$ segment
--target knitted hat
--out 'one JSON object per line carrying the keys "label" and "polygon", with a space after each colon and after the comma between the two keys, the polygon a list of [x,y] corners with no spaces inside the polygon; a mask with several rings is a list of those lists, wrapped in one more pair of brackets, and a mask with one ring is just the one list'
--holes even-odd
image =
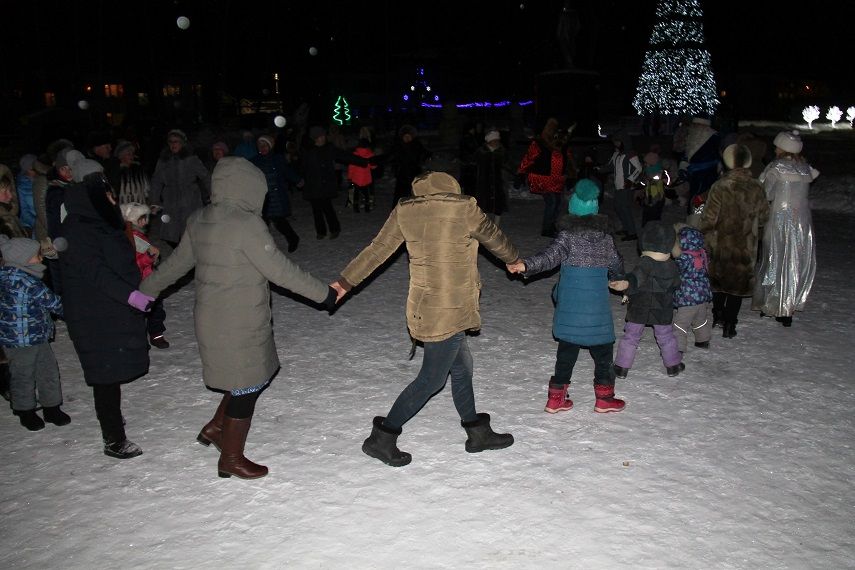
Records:
{"label": "knitted hat", "polygon": [[131,141],[123,140],[118,142],[116,148],[114,152],[114,157],[119,157],[125,152],[129,150],[136,150],[134,145]]}
{"label": "knitted hat", "polygon": [[599,195],[599,188],[591,179],[583,178],[576,183],[573,194],[570,200],[568,209],[569,213],[578,216],[584,216],[598,213],[599,207],[598,197]]}
{"label": "knitted hat", "polygon": [[3,262],[6,265],[23,266],[28,264],[29,260],[33,258],[40,250],[40,245],[38,241],[32,239],[19,237],[15,238],[10,238],[4,235],[0,234],[0,254],[2,254]]}
{"label": "knitted hat", "polygon": [[212,150],[219,149],[225,154],[229,154],[229,148],[228,146],[225,142],[221,141],[217,141],[219,142],[215,142],[212,146]]}
{"label": "knitted hat", "polygon": [[72,169],[72,174],[74,182],[82,182],[86,176],[95,173],[99,173],[103,172],[103,166],[98,162],[94,160],[85,158],[70,165]]}
{"label": "knitted hat", "polygon": [[[309,130],[309,139],[315,140],[320,137],[326,135],[326,131],[323,127],[319,126],[312,126]],[[271,147],[272,149],[272,144]]]}
{"label": "knitted hat", "polygon": [[69,139],[57,139],[49,144],[46,150],[48,161],[49,164],[53,164],[62,149],[69,149],[74,148],[74,144]]}
{"label": "knitted hat", "polygon": [[452,193],[460,195],[461,191],[458,181],[452,176],[443,172],[430,172],[416,178],[413,182],[412,189],[414,195],[421,196],[431,194]]}
{"label": "knitted hat", "polygon": [[167,139],[174,136],[180,138],[184,144],[188,139],[186,133],[179,129],[171,129],[167,134]]}
{"label": "knitted hat", "polygon": [[[274,140],[271,136],[267,135],[262,135],[260,136],[259,136],[257,141],[265,143],[272,150],[274,146]],[[314,137],[310,137],[313,138],[317,138],[315,135]]]}
{"label": "knitted hat", "polygon": [[786,152],[794,154],[800,153],[803,147],[803,144],[798,130],[794,130],[792,131],[780,131],[775,137],[773,141],[774,146]]}
{"label": "knitted hat", "polygon": [[144,216],[148,216],[150,213],[150,208],[146,205],[135,202],[131,202],[120,205],[120,208],[124,219],[132,223],[136,223],[138,219]]}
{"label": "knitted hat", "polygon": [[726,147],[722,154],[723,161],[726,167],[731,170],[738,168],[749,168],[752,163],[752,155],[750,149],[744,145],[735,143]]}
{"label": "knitted hat", "polygon": [[640,247],[641,251],[649,251],[670,254],[676,242],[676,236],[674,226],[660,222],[650,222],[644,228],[640,240]]}
{"label": "knitted hat", "polygon": [[37,158],[36,154],[24,154],[20,159],[19,163],[21,172],[25,172],[32,169]]}
{"label": "knitted hat", "polygon": [[488,142],[487,143],[501,139],[501,135],[498,131],[494,129],[487,132],[485,136],[485,142]]}

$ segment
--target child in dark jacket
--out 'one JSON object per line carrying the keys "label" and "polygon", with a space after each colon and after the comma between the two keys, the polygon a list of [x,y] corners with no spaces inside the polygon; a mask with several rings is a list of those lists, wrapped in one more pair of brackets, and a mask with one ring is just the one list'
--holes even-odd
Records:
{"label": "child in dark jacket", "polygon": [[609,284],[615,290],[626,290],[628,302],[624,335],[618,345],[614,368],[617,377],[625,378],[634,361],[636,349],[647,325],[651,325],[668,375],[676,376],[685,368],[673,331],[674,293],[680,286],[679,270],[671,255],[676,239],[674,228],[661,222],[651,222],[644,228],[640,242],[642,254],[635,268],[628,274],[626,280]]}
{"label": "child in dark jacket", "polygon": [[674,296],[674,305],[676,309],[673,324],[674,333],[677,340],[678,349],[682,354],[686,351],[688,340],[688,330],[692,331],[696,348],[708,349],[711,336],[712,323],[710,317],[711,311],[712,293],[707,268],[708,264],[703,235],[698,229],[678,223],[675,227],[679,236],[679,247],[674,248],[673,255],[680,271],[681,284]]}
{"label": "child in dark jacket", "polygon": [[623,260],[616,248],[609,227],[608,217],[598,214],[598,202],[599,188],[591,179],[580,179],[569,202],[569,215],[559,219],[557,236],[544,251],[507,266],[511,273],[522,273],[527,277],[561,265],[560,279],[553,291],[553,299],[556,305],[553,320],[553,336],[558,340],[555,373],[549,381],[548,400],[544,410],[549,413],[571,410],[573,402],[566,397],[573,370],[581,348],[588,348],[595,365],[594,376],[595,412],[619,412],[625,407],[624,401],[614,397],[613,349],[615,340],[613,319],[609,301],[608,281],[623,277]]}
{"label": "child in dark jacket", "polygon": [[[62,301],[41,280],[46,269],[42,262],[39,242],[28,238],[12,238],[0,234],[0,249],[4,263],[0,269],[0,342],[9,356],[11,377],[10,388],[12,407],[24,427],[31,431],[43,429],[46,421],[59,426],[70,423],[70,417],[61,410],[62,394],[58,365],[49,343],[54,327],[50,314],[62,315]],[[44,420],[36,414],[37,394],[43,410]]]}

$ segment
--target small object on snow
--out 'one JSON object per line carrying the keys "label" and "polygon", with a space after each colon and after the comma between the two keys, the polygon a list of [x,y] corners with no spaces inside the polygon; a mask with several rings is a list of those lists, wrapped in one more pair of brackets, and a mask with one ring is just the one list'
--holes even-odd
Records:
{"label": "small object on snow", "polygon": [[621,464],[625,467],[629,467],[630,466],[630,462],[629,461],[625,461]]}

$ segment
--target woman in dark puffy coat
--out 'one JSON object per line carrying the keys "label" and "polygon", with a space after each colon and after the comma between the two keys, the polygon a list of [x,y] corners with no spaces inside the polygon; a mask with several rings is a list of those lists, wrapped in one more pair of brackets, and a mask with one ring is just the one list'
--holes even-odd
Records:
{"label": "woman in dark puffy coat", "polygon": [[126,438],[121,407],[121,384],[130,382],[146,374],[149,367],[148,344],[144,312],[153,299],[137,291],[141,277],[135,261],[135,252],[124,232],[125,225],[115,195],[95,162],[87,159],[83,164],[75,168],[75,176],[80,182],[70,187],[65,195],[65,207],[68,213],[61,227],[61,234],[67,241],[68,247],[60,256],[64,311],[67,328],[82,367],[85,381],[93,390],[95,409],[101,427],[106,455],[122,459],[141,455],[142,449]]}
{"label": "woman in dark puffy coat", "polygon": [[289,252],[293,252],[297,249],[300,238],[290,224],[287,218],[291,215],[291,206],[288,186],[292,184],[299,187],[303,186],[303,181],[296,172],[286,161],[283,154],[273,154],[274,139],[268,135],[261,135],[257,142],[258,154],[249,160],[265,174],[268,189],[264,201],[262,216],[266,224],[272,224],[287,240]]}

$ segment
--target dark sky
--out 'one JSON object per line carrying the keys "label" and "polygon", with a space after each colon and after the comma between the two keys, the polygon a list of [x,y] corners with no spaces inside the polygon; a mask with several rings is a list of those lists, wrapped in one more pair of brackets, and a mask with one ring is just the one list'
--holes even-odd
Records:
{"label": "dark sky", "polygon": [[[122,74],[131,71],[182,71],[192,69],[206,77],[219,77],[229,90],[260,90],[272,70],[282,72],[289,92],[301,92],[327,73],[378,73],[397,86],[418,63],[424,63],[434,82],[445,92],[457,90],[465,97],[481,91],[484,97],[522,95],[531,90],[531,75],[563,64],[554,34],[564,0],[469,0],[423,2],[392,0],[354,2],[222,0],[33,0],[4,7],[4,89],[20,81],[36,79],[75,81],[84,76],[122,79]],[[706,36],[717,78],[739,73],[785,73],[796,70],[849,85],[853,9],[850,2],[821,0],[786,11],[781,2],[703,0]],[[637,74],[653,21],[656,0],[575,0],[568,4],[579,13],[582,26],[577,39],[578,66],[616,75]],[[181,32],[174,23],[179,14],[191,18],[191,28]],[[318,48],[318,56],[308,55],[311,46]]]}

